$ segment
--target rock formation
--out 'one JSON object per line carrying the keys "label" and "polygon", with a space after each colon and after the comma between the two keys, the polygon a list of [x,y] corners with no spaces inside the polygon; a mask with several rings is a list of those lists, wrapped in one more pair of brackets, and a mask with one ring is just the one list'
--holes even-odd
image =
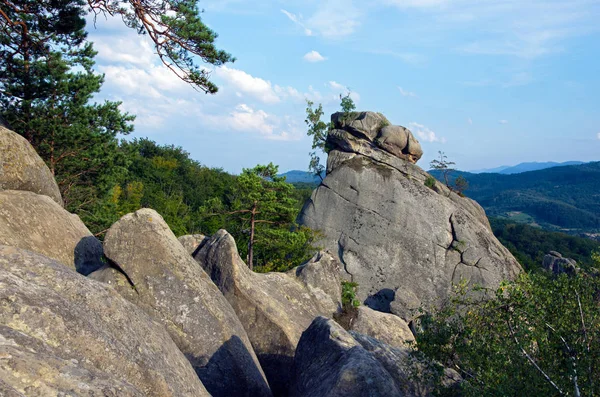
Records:
{"label": "rock formation", "polygon": [[77,215],[70,214],[48,196],[37,194],[27,191],[21,191],[6,190],[0,192],[0,244],[26,249],[42,254],[58,261],[86,275],[102,266],[102,245],[89,231],[81,221]]}
{"label": "rock formation", "polygon": [[143,209],[122,218],[108,230],[104,243],[106,256],[112,263],[113,270],[104,269],[98,274],[91,274],[92,278],[109,281],[125,298],[129,299],[166,327],[172,339],[189,360],[208,391],[214,396],[270,396],[271,392],[246,333],[231,306],[206,274],[179,242],[161,216],[153,210]]}
{"label": "rock formation", "polygon": [[195,234],[193,235],[187,235],[181,236],[177,239],[192,256],[196,250],[207,236],[200,234]]}
{"label": "rock formation", "polygon": [[58,187],[51,172],[27,140],[19,135],[0,125],[0,190],[11,190],[28,191],[42,195],[48,196],[62,206],[63,201]]}
{"label": "rock formation", "polygon": [[431,189],[424,185],[429,175],[413,163],[421,156],[422,150],[410,132],[402,127],[390,126],[383,116],[376,113],[364,112],[341,123],[341,114],[334,114],[331,119],[336,128],[329,133],[327,140],[329,151],[326,177],[307,202],[299,217],[300,223],[324,233],[324,246],[337,255],[343,265],[343,277],[359,283],[358,297],[374,309],[394,312],[408,321],[412,319],[414,309],[438,303],[445,298],[453,285],[462,279],[487,287],[495,287],[501,280],[513,278],[522,269],[510,252],[499,243],[492,233],[483,209],[474,201],[460,196],[438,183]]}
{"label": "rock formation", "polygon": [[349,330],[374,338],[390,346],[401,348],[407,348],[408,344],[415,341],[415,339],[407,323],[401,318],[393,314],[375,311],[366,306],[360,306],[356,311],[356,317],[352,319],[349,325]]}
{"label": "rock formation", "polygon": [[[335,321],[320,317],[315,319],[308,329],[302,335],[295,354],[293,376],[290,389],[290,396],[342,396],[346,397],[379,396],[429,396],[433,390],[428,382],[416,379],[413,375],[422,365],[409,359],[410,350],[391,347],[375,339],[353,332],[347,332]],[[461,380],[454,371],[447,371],[443,383],[449,386]]]}
{"label": "rock formation", "polygon": [[0,246],[0,395],[31,396],[117,396],[192,397],[209,395],[197,377],[188,361],[178,349],[162,326],[152,320],[141,310],[118,295],[112,288],[79,275],[62,264],[38,254],[12,247]]}
{"label": "rock formation", "polygon": [[568,258],[564,258],[561,254],[555,251],[551,251],[546,255],[544,256],[542,265],[544,269],[556,275],[564,273],[570,274],[574,274],[579,271],[579,267],[577,266],[577,262],[573,259]]}
{"label": "rock formation", "polygon": [[[331,316],[340,304],[340,296],[336,295],[340,284],[339,273],[339,263],[326,253],[320,254],[309,263],[287,273],[274,273],[260,274],[250,271],[239,255],[233,237],[223,230],[221,230],[203,243],[197,252],[195,258],[206,271],[233,307],[246,330],[275,395],[287,395],[291,367],[297,344],[304,330],[310,325],[314,318],[320,315]],[[318,278],[316,284],[311,282]]]}

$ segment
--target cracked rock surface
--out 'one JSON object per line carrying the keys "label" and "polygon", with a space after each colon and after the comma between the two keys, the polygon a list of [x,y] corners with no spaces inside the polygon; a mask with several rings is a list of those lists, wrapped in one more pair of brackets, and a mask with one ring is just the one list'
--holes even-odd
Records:
{"label": "cracked rock surface", "polygon": [[502,280],[514,278],[521,270],[520,265],[504,246],[493,235],[484,211],[475,201],[455,194],[437,181],[433,189],[424,186],[428,174],[405,158],[396,156],[390,151],[379,147],[364,137],[376,135],[371,131],[360,136],[348,128],[344,130],[333,130],[328,140],[330,147],[326,177],[305,205],[299,217],[299,222],[311,228],[321,230],[325,236],[321,244],[339,257],[342,265],[342,277],[359,283],[358,297],[369,306],[377,310],[394,313],[410,322],[413,318],[414,310],[422,306],[435,305],[447,296],[453,285],[464,279],[473,284],[493,288]]}
{"label": "cracked rock surface", "polygon": [[174,343],[162,325],[153,320],[139,308],[128,302],[108,286],[86,278],[53,259],[22,249],[0,245],[0,396],[111,396],[186,397],[209,396],[187,360]]}

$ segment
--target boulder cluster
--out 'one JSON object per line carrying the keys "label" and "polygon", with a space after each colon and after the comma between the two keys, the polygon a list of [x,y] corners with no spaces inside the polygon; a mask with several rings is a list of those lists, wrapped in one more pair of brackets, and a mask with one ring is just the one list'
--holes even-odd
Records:
{"label": "boulder cluster", "polygon": [[[305,224],[324,231],[327,250],[317,253],[310,261],[285,273],[253,273],[240,257],[233,237],[224,229],[211,236],[195,235],[176,237],[158,212],[146,208],[124,216],[108,230],[103,243],[94,237],[77,216],[66,211],[53,175],[27,141],[0,125],[0,395],[13,396],[375,396],[430,396],[434,391],[429,381],[415,378],[424,364],[411,359],[415,339],[409,327],[411,309],[442,296],[463,276],[490,285],[515,275],[520,269],[513,257],[493,238],[481,207],[437,184],[434,191],[422,185],[426,174],[413,164],[423,155],[419,144],[408,130],[390,125],[381,114],[367,112],[333,117],[335,128],[328,137],[330,152],[327,177],[301,215]],[[342,305],[341,279],[349,277],[359,282],[360,297],[372,307],[362,306],[348,313]],[[456,372],[445,370],[442,381],[452,386],[462,381]]]}
{"label": "boulder cluster", "polygon": [[[308,262],[286,273],[252,273],[240,257],[233,237],[223,229],[212,236],[195,235],[176,237],[158,213],[148,208],[124,216],[109,229],[102,243],[93,236],[77,216],[66,211],[53,175],[26,140],[9,130],[0,126],[0,395],[13,396],[289,396],[360,396],[429,395],[432,389],[410,377],[409,343],[415,340],[406,323],[396,316],[361,307],[344,329],[331,319],[341,312],[341,264],[330,252],[319,252]],[[450,373],[449,382],[457,382],[459,378]]]}

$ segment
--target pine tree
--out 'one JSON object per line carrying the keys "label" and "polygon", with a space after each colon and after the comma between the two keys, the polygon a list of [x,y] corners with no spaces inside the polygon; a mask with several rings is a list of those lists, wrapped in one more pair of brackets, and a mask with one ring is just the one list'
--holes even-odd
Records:
{"label": "pine tree", "polygon": [[18,29],[1,25],[0,38],[0,114],[16,132],[24,136],[35,148],[47,164],[57,180],[67,209],[85,215],[114,184],[114,180],[126,169],[125,158],[118,149],[118,134],[127,134],[133,130],[132,122],[134,117],[122,112],[118,102],[93,103],[93,97],[101,88],[104,77],[93,72],[95,52],[91,43],[86,42],[84,13],[82,0],[57,0],[43,1],[21,0],[10,3],[15,7],[2,7],[3,15],[10,21],[21,21]]}

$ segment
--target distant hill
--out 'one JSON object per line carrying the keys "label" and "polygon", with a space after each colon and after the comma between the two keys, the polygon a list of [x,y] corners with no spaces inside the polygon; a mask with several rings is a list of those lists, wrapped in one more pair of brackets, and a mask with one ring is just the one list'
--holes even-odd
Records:
{"label": "distant hill", "polygon": [[502,166],[495,168],[472,171],[470,172],[476,174],[483,173],[496,173],[508,175],[513,174],[532,171],[541,170],[556,167],[585,164],[584,162],[578,161],[569,161],[561,163],[553,162],[526,162],[518,164],[514,166]]}
{"label": "distant hill", "polygon": [[[491,217],[499,217],[546,228],[552,230],[560,230],[572,233],[581,232],[592,232],[600,230],[600,162],[578,165],[554,167],[541,170],[508,175],[487,173],[477,174],[457,171],[452,173],[451,179],[463,175],[469,183],[469,187],[464,194],[480,203]],[[430,173],[440,180],[440,173],[434,171]]]}
{"label": "distant hill", "polygon": [[[288,183],[296,184],[297,183],[313,184],[318,185],[321,181],[319,177],[307,171],[296,170],[292,170],[279,175],[280,176],[285,176]],[[325,177],[325,173],[323,173],[323,178]]]}

